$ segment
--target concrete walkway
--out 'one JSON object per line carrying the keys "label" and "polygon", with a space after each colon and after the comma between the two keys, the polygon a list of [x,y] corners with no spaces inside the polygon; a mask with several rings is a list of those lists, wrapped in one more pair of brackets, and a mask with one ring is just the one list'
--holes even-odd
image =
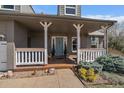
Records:
{"label": "concrete walkway", "polygon": [[1,80],[0,81],[0,87],[7,88],[82,88],[83,86],[83,85],[74,74],[70,69],[58,69],[57,71],[56,69],[56,74],[54,75],[50,75],[38,77],[28,78],[13,79]]}

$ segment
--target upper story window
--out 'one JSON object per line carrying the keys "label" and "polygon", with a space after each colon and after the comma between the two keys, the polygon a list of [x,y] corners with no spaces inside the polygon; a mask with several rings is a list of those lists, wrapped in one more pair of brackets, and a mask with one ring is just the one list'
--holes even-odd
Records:
{"label": "upper story window", "polygon": [[76,5],[66,5],[65,8],[65,14],[68,15],[76,15]]}
{"label": "upper story window", "polygon": [[14,10],[15,8],[15,6],[13,5],[2,5],[1,4],[0,9],[9,10]]}

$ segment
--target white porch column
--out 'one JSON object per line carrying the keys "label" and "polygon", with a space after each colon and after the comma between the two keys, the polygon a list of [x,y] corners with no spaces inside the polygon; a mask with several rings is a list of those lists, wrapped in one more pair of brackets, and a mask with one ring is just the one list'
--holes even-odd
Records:
{"label": "white porch column", "polygon": [[45,64],[48,64],[48,52],[47,48],[49,47],[47,47],[48,41],[48,36],[47,31],[48,33],[48,27],[53,23],[49,22],[50,23],[46,22],[42,23],[44,22],[40,22],[40,23],[44,28],[44,41],[45,53]]}
{"label": "white porch column", "polygon": [[85,25],[83,24],[76,24],[78,25],[74,24],[72,25],[76,28],[77,32],[77,64],[79,64],[80,58],[80,34],[81,28]]}
{"label": "white porch column", "polygon": [[106,53],[108,53],[108,37],[107,32],[108,26],[101,26],[101,27],[104,32],[104,48],[106,49]]}

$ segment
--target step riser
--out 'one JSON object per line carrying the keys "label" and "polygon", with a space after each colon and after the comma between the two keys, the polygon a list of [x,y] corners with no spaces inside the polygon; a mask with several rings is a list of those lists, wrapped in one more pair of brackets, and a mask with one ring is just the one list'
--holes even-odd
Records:
{"label": "step riser", "polygon": [[31,68],[27,67],[22,68],[24,67],[17,67],[15,70],[14,68],[14,72],[28,71],[39,70],[43,70],[51,68],[60,69],[73,69],[74,67],[74,65],[69,65],[71,66],[49,66],[35,67],[29,67]]}

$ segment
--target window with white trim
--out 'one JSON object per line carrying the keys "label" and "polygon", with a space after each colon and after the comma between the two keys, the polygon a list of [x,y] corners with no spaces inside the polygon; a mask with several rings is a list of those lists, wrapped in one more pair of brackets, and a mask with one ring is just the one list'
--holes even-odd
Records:
{"label": "window with white trim", "polygon": [[72,52],[76,52],[77,50],[77,37],[72,37]]}
{"label": "window with white trim", "polygon": [[68,15],[76,15],[76,5],[66,5],[65,8],[65,14]]}
{"label": "window with white trim", "polygon": [[95,36],[91,36],[91,48],[97,48],[99,43],[99,38]]}
{"label": "window with white trim", "polygon": [[2,5],[1,4],[0,9],[9,10],[14,10],[15,8],[15,6],[13,5]]}

